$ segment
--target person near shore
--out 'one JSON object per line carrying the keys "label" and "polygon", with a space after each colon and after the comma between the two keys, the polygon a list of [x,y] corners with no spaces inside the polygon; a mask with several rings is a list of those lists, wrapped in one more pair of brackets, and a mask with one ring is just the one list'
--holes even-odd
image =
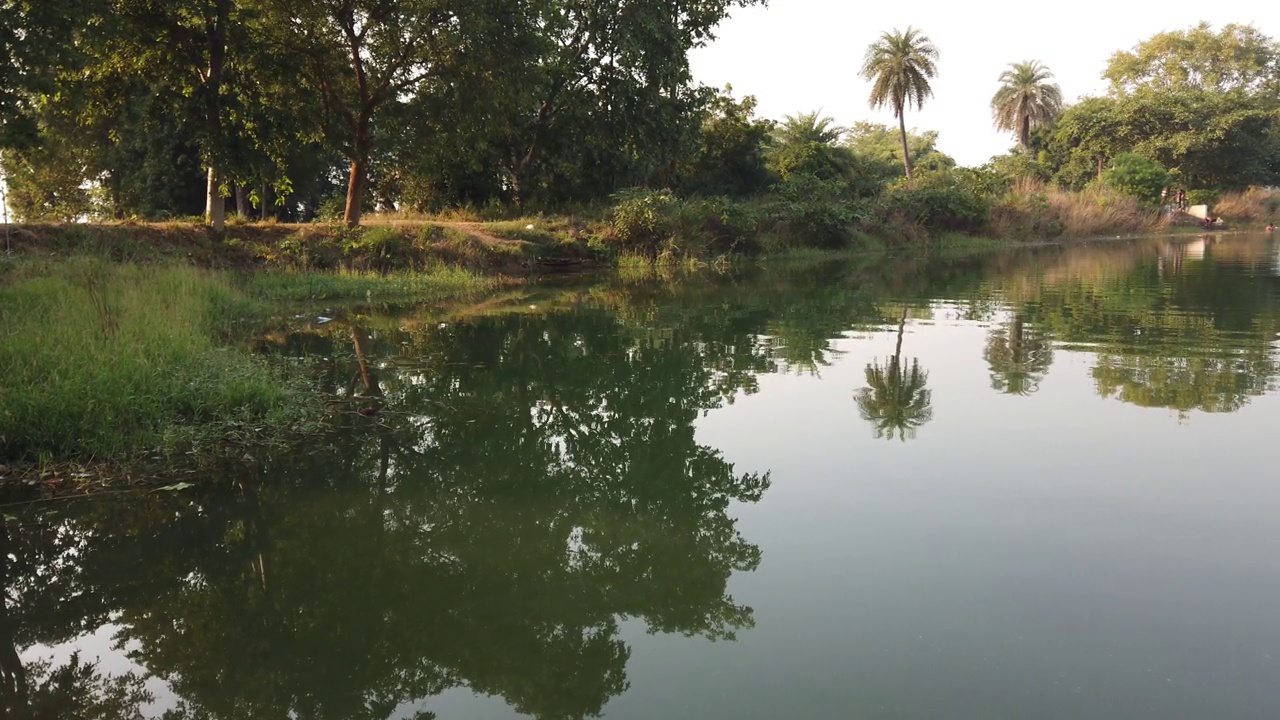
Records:
{"label": "person near shore", "polygon": [[1179,210],[1185,210],[1187,206],[1186,193],[1184,189],[1178,189],[1176,197],[1176,203]]}
{"label": "person near shore", "polygon": [[1274,233],[1276,228],[1275,223],[1269,223],[1264,230],[1268,233]]}

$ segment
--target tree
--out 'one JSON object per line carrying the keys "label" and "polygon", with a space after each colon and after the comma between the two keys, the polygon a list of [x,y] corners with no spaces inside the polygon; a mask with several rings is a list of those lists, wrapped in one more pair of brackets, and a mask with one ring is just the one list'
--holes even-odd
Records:
{"label": "tree", "polygon": [[781,124],[776,127],[773,134],[773,143],[800,145],[815,143],[825,145],[835,144],[847,132],[846,128],[836,125],[834,119],[820,115],[820,110],[786,116]]}
{"label": "tree", "polygon": [[[844,145],[856,155],[878,164],[884,168],[883,176],[887,178],[896,173],[896,167],[903,165],[902,145],[897,131],[885,125],[867,122],[857,122],[845,134]],[[907,145],[911,167],[915,170],[939,171],[956,167],[956,160],[937,149],[938,132],[934,131],[919,132],[910,129],[907,133]]]}
{"label": "tree", "polygon": [[1128,51],[1117,52],[1110,58],[1103,77],[1111,82],[1112,92],[1123,95],[1145,89],[1156,90],[1191,89],[1218,92],[1243,91],[1269,97],[1273,104],[1280,103],[1280,44],[1251,25],[1228,24],[1215,34],[1209,23],[1203,22],[1188,30],[1158,33]]}
{"label": "tree", "polygon": [[1110,166],[1103,174],[1103,182],[1114,189],[1137,198],[1145,203],[1154,203],[1158,201],[1162,190],[1169,186],[1170,176],[1159,164],[1134,153],[1124,153],[1113,159]]}
{"label": "tree", "polygon": [[1122,153],[1133,152],[1147,158],[1176,173],[1189,187],[1209,189],[1238,189],[1252,185],[1266,185],[1280,181],[1280,142],[1276,131],[1280,126],[1276,112],[1266,109],[1264,99],[1235,91],[1227,93],[1183,88],[1160,91],[1145,89],[1119,97],[1091,98],[1065,111],[1051,133],[1050,154],[1057,168],[1057,177],[1069,186],[1078,188],[1101,174],[1107,163]]}
{"label": "tree", "polygon": [[730,87],[713,99],[705,111],[696,147],[685,161],[676,184],[680,191],[693,194],[743,196],[758,192],[771,182],[773,178],[766,166],[765,147],[774,127],[773,121],[755,117],[756,99],[750,95],[737,102],[731,95]]}
{"label": "tree", "polygon": [[1022,313],[1016,312],[1010,322],[993,328],[989,334],[984,355],[990,367],[992,388],[1003,393],[1022,396],[1031,394],[1038,390],[1040,382],[1046,374],[1053,361],[1053,347],[1051,337],[1037,327],[1028,327]]}
{"label": "tree", "polygon": [[908,182],[914,177],[908,148],[905,121],[905,110],[913,104],[918,110],[933,93],[929,81],[937,74],[936,63],[939,54],[928,38],[911,26],[905,31],[884,32],[880,39],[868,48],[861,71],[862,77],[873,84],[868,104],[874,109],[890,106],[899,122],[904,168]]}
{"label": "tree", "polygon": [[1000,75],[1001,86],[990,101],[996,128],[1000,130],[1015,133],[1019,147],[1025,150],[1030,148],[1032,130],[1049,124],[1061,113],[1063,102],[1060,86],[1050,81],[1054,75],[1039,61],[1014,63]]}
{"label": "tree", "polygon": [[903,367],[902,346],[907,314],[907,310],[904,306],[898,326],[895,352],[882,367],[878,361],[868,364],[865,373],[867,385],[854,396],[862,418],[872,424],[876,438],[894,439],[895,435],[901,441],[915,437],[917,430],[932,419],[931,391],[926,389],[928,373],[920,368],[918,360],[913,358],[909,367]]}
{"label": "tree", "polygon": [[[506,172],[512,199],[521,204],[534,194],[539,175],[554,174],[561,185],[576,182],[572,175],[601,174],[584,181],[598,193],[602,187],[607,193],[620,185],[638,184],[671,167],[678,149],[693,140],[702,108],[709,98],[692,84],[688,53],[714,38],[714,29],[733,8],[757,4],[763,0],[683,0],[679,4],[617,0],[538,0],[530,3],[532,17],[517,30],[515,47],[527,49],[524,57],[508,52],[508,70],[504,79],[517,99],[503,127],[507,128]],[[562,176],[554,166],[567,161],[572,164]]]}
{"label": "tree", "polygon": [[95,0],[8,0],[0,4],[0,148],[27,147],[36,140],[35,109],[40,94],[54,91],[58,70],[77,61],[80,54],[78,39],[91,24],[87,20],[97,12],[100,3]]}
{"label": "tree", "polygon": [[323,100],[329,140],[350,161],[343,221],[350,227],[358,226],[362,217],[376,137],[376,123],[385,107],[412,93],[437,74],[448,61],[464,51],[472,13],[488,11],[484,3],[469,3],[458,0],[402,0],[394,3],[381,0],[263,0],[270,26],[280,32],[278,52],[293,53],[301,60],[303,78]]}

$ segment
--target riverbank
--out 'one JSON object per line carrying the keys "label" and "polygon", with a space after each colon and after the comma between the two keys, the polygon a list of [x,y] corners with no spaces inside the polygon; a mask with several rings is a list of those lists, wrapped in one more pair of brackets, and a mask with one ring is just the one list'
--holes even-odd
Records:
{"label": "riverbank", "polygon": [[[663,285],[695,273],[732,273],[746,256],[590,256],[590,240],[568,234],[586,224],[535,219],[524,224],[462,222],[447,224],[401,221],[353,233],[325,226],[240,225],[219,237],[193,224],[9,227],[14,253],[0,255],[0,363],[10,370],[0,377],[0,470],[0,486],[21,474],[21,482],[82,489],[107,477],[152,483],[212,458],[252,454],[255,447],[285,444],[323,428],[330,400],[307,384],[305,370],[268,362],[249,349],[267,319],[344,314],[369,303],[435,304],[447,320],[452,306],[484,312],[491,299],[542,306],[521,288],[532,276],[617,265],[617,282]],[[789,248],[762,255],[753,264],[819,264],[840,260],[874,268],[891,257],[953,260],[1039,244],[988,239],[948,232],[911,249],[865,236],[854,249]],[[452,261],[432,244],[479,248],[468,260]],[[535,262],[549,257],[578,259],[572,264]],[[421,244],[397,245],[407,237]]]}

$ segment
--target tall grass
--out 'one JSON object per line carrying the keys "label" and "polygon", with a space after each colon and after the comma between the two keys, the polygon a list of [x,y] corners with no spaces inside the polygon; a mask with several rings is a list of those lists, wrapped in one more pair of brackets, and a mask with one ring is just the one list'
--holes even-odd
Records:
{"label": "tall grass", "polygon": [[249,423],[277,426],[301,415],[308,403],[263,362],[217,342],[232,315],[245,301],[224,278],[191,267],[118,265],[97,259],[78,258],[44,266],[24,267],[0,283],[0,461],[23,461],[121,458],[142,451],[178,448],[196,440],[213,440]]}
{"label": "tall grass", "polygon": [[1280,191],[1254,187],[1244,191],[1224,194],[1213,206],[1212,213],[1234,223],[1248,223],[1263,224],[1275,220],[1280,213]]}
{"label": "tall grass", "polygon": [[1103,186],[1092,186],[1082,191],[1069,191],[1034,180],[1025,179],[1016,183],[1008,192],[993,203],[986,221],[986,232],[996,237],[1022,239],[1043,239],[1059,237],[1082,238],[1121,234],[1134,234],[1152,232],[1161,228],[1163,224],[1158,210],[1145,206],[1137,199]]}

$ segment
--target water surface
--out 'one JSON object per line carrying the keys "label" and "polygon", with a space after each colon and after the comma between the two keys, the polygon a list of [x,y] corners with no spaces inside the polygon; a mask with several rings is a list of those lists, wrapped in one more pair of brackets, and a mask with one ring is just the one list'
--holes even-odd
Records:
{"label": "water surface", "polygon": [[458,312],[427,308],[344,311],[328,324],[276,328],[256,343],[258,351],[314,372],[336,397],[334,435],[295,452],[245,458],[195,489],[10,510],[3,535],[2,701],[12,717],[119,718],[544,718],[1271,718],[1280,716],[1280,487],[1274,467],[1280,430],[1280,253],[1267,237],[1230,236],[1042,249],[961,261],[819,262],[662,283],[608,281],[554,285]]}

